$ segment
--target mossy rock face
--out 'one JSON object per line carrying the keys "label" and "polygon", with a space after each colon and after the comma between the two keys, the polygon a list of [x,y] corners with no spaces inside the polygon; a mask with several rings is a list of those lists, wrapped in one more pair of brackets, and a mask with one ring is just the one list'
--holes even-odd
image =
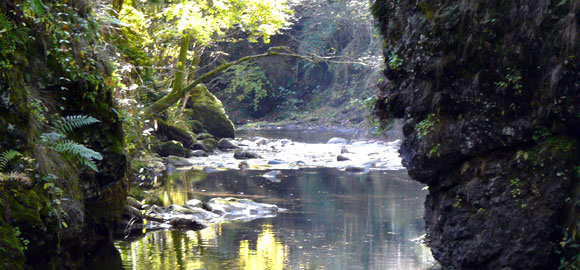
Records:
{"label": "mossy rock face", "polygon": [[218,138],[235,138],[235,128],[233,122],[228,117],[222,105],[221,101],[214,96],[204,85],[200,84],[192,90],[190,101],[187,106],[190,110],[186,113],[189,119],[199,121],[207,131],[209,133]]}
{"label": "mossy rock face", "polygon": [[217,147],[218,143],[215,139],[211,138],[209,138],[202,141],[203,145],[204,145],[211,151],[212,151]]}
{"label": "mossy rock face", "polygon": [[214,138],[215,137],[210,134],[206,133],[202,133],[202,134],[197,135],[197,140],[202,140],[202,141],[206,139]]}
{"label": "mossy rock face", "polygon": [[189,132],[180,127],[171,124],[165,121],[158,119],[157,121],[159,129],[154,133],[161,141],[172,140],[180,142],[183,146],[188,148],[192,146],[196,141],[195,137]]}
{"label": "mossy rock face", "polygon": [[163,142],[154,149],[155,152],[164,157],[171,155],[182,157],[185,157],[186,151],[184,147],[181,142],[175,141],[166,141],[168,142]]}
{"label": "mossy rock face", "polygon": [[192,131],[196,134],[204,133],[205,131],[203,126],[200,121],[194,120],[190,120],[188,121],[187,122],[189,126],[190,126]]}

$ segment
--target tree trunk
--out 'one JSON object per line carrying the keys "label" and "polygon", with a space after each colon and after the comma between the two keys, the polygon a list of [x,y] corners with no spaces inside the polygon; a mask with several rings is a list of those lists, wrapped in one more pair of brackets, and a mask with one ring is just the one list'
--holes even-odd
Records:
{"label": "tree trunk", "polygon": [[174,78],[173,85],[171,93],[176,92],[180,92],[183,86],[184,79],[186,74],[186,67],[187,55],[190,43],[190,35],[184,34],[181,38],[180,46],[180,50],[176,65],[175,73]]}

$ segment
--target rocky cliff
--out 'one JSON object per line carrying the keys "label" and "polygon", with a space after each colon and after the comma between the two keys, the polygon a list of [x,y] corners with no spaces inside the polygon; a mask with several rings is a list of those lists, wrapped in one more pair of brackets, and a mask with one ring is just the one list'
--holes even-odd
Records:
{"label": "rocky cliff", "polygon": [[[111,245],[112,227],[116,219],[120,218],[126,196],[125,173],[126,169],[121,121],[113,103],[112,73],[100,25],[88,2],[84,1],[2,1],[0,6],[0,210],[0,269],[73,269],[84,265],[92,248],[105,244]],[[89,158],[94,158],[94,168],[87,166]]]}
{"label": "rocky cliff", "polygon": [[425,222],[432,253],[445,269],[555,269],[560,266],[571,267],[579,252],[572,243],[577,242],[579,174],[578,140],[580,133],[580,44],[578,35],[580,27],[580,2],[563,0],[505,1],[459,0],[438,1],[378,0],[372,8],[385,40],[386,80],[382,83],[376,108],[377,115],[385,121],[394,118],[404,118],[404,140],[400,152],[411,177],[428,185],[430,193],[426,202]]}

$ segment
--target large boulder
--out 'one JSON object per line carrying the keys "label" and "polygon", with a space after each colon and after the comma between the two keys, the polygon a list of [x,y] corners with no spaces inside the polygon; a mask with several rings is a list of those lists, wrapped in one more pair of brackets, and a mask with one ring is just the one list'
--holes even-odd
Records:
{"label": "large boulder", "polygon": [[196,138],[195,138],[186,130],[180,127],[171,124],[165,121],[159,119],[157,120],[158,128],[155,134],[158,139],[162,141],[172,140],[180,142],[184,147],[189,148],[196,142]]}
{"label": "large boulder", "polygon": [[186,150],[183,145],[183,144],[177,141],[171,141],[163,142],[156,146],[153,150],[161,156],[166,157],[171,155],[181,157],[185,157],[186,155]]}
{"label": "large boulder", "polygon": [[234,125],[227,115],[220,100],[215,97],[202,83],[193,89],[190,100],[187,105],[188,110],[186,112],[187,117],[191,120],[196,120],[201,123],[207,132],[218,138],[235,138],[235,129]]}

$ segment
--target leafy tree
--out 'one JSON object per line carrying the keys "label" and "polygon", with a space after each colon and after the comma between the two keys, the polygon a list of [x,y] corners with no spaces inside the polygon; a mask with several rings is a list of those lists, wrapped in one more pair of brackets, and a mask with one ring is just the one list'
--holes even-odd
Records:
{"label": "leafy tree", "polygon": [[[123,22],[135,27],[136,31],[145,32],[144,27],[150,27],[147,32],[148,40],[152,40],[151,46],[157,53],[158,60],[166,57],[176,62],[171,91],[164,97],[153,104],[148,111],[152,113],[159,113],[184,98],[187,91],[193,89],[195,85],[182,86],[189,81],[196,84],[206,81],[212,76],[196,75],[201,56],[207,47],[217,42],[234,42],[238,40],[231,33],[243,33],[245,39],[255,42],[261,39],[265,44],[269,42],[270,37],[288,25],[292,12],[288,7],[286,0],[183,0],[181,1],[169,1],[159,4],[124,3],[120,12],[120,18]],[[145,15],[146,19],[136,19],[137,15]],[[271,51],[267,55],[274,55]]]}

